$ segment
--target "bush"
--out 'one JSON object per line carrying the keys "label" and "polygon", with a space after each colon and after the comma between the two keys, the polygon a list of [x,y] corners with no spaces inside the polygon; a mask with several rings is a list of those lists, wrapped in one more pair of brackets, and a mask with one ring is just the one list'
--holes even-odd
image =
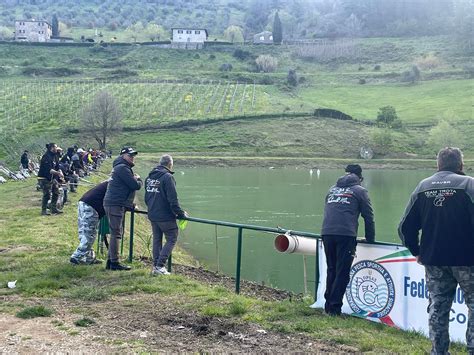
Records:
{"label": "bush", "polygon": [[260,55],[255,61],[258,70],[266,73],[275,71],[278,65],[278,60],[275,58],[269,55]]}
{"label": "bush", "polygon": [[26,308],[18,312],[16,315],[19,318],[25,319],[29,319],[39,317],[49,317],[53,312],[49,309],[43,306],[35,306],[27,308]]}
{"label": "bush", "polygon": [[411,69],[402,73],[401,78],[401,82],[408,82],[412,84],[420,80],[421,76],[421,74],[417,66],[415,65],[413,65]]}
{"label": "bush", "polygon": [[302,76],[300,78],[299,76],[298,82],[301,84],[305,83],[307,81],[306,77]]}
{"label": "bush", "polygon": [[363,78],[362,78],[358,80],[358,83],[362,85],[365,84],[366,84],[366,80]]}
{"label": "bush", "polygon": [[429,134],[428,143],[433,149],[438,150],[443,147],[451,146],[462,147],[464,143],[460,132],[448,122],[443,120],[430,130]]}
{"label": "bush", "polygon": [[370,134],[370,140],[374,148],[374,152],[380,154],[384,155],[389,152],[392,145],[393,139],[391,131],[387,129],[373,128]]}
{"label": "bush", "polygon": [[194,54],[193,58],[196,59],[200,59],[200,55],[197,53],[195,54]]}
{"label": "bush", "polygon": [[60,77],[73,76],[71,75],[81,74],[81,71],[73,69],[67,68],[40,68],[30,67],[22,70],[22,74],[24,75],[33,76],[43,76]]}
{"label": "bush", "polygon": [[273,85],[274,83],[274,82],[273,78],[267,75],[266,75],[259,79],[258,84],[263,85]]}
{"label": "bush", "polygon": [[209,60],[215,60],[216,58],[217,57],[213,54],[212,54],[210,55],[209,56]]}
{"label": "bush", "polygon": [[251,55],[252,54],[248,51],[243,50],[238,48],[233,53],[233,57],[234,57],[242,61],[248,59]]}
{"label": "bush", "polygon": [[420,68],[426,70],[431,70],[439,66],[441,63],[440,59],[437,57],[432,53],[428,54],[421,57],[415,60],[415,64]]}
{"label": "bush", "polygon": [[380,71],[381,69],[381,65],[378,65],[378,64],[374,66],[374,71]]}
{"label": "bush", "polygon": [[294,70],[290,69],[288,73],[287,80],[288,85],[291,86],[296,87],[298,84],[298,80],[296,72],[296,70]]}
{"label": "bush", "polygon": [[398,120],[398,117],[395,108],[392,106],[384,106],[386,107],[381,107],[378,112],[376,122],[380,125],[390,127],[392,127],[393,123]]}
{"label": "bush", "polygon": [[223,64],[219,67],[220,72],[221,71],[232,71],[233,67],[232,64],[228,63],[225,63]]}

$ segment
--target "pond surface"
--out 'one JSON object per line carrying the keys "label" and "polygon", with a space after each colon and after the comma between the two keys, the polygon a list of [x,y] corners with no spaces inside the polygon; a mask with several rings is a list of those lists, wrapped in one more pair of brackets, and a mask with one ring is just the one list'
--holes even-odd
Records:
{"label": "pond surface", "polygon": [[[279,226],[286,229],[320,233],[326,193],[344,171],[332,170],[321,170],[318,178],[318,172],[305,169],[223,168],[182,168],[175,166],[178,195],[182,206],[193,217],[264,226],[273,228]],[[363,186],[368,189],[374,210],[377,241],[399,243],[397,227],[410,195],[420,180],[431,175],[433,171],[371,170],[364,170]],[[274,234],[244,230],[242,268],[242,278],[297,292],[304,292],[304,257],[300,255],[280,254],[273,247]],[[237,229],[207,225],[190,222],[180,237],[181,246],[207,267],[234,276],[236,261]],[[306,257],[308,292],[314,289],[315,257]],[[146,177],[153,165],[142,165],[134,168],[142,177]],[[360,218],[359,236],[364,237],[364,221]],[[142,190],[139,198],[143,198]]]}

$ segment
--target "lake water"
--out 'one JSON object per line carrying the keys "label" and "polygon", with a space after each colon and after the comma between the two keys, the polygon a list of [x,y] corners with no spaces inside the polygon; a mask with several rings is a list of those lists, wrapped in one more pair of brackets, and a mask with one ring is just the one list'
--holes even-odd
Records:
{"label": "lake water", "polygon": [[[328,190],[344,172],[336,170],[321,170],[319,178],[314,170],[312,175],[308,169],[220,168],[181,168],[177,165],[175,175],[180,204],[193,217],[272,227],[278,226],[287,229],[319,233],[321,228],[325,197]],[[364,170],[363,186],[368,189],[374,210],[377,241],[399,243],[397,227],[411,193],[421,179],[431,175],[433,171]],[[304,292],[303,264],[304,256],[278,253],[273,247],[274,234],[244,230],[242,268],[242,278],[297,292]],[[235,276],[237,236],[237,229],[207,225],[190,222],[187,227],[181,234],[179,241],[181,246],[208,268]],[[306,261],[308,273],[308,291],[314,290],[315,257],[307,257]],[[146,166],[142,165],[134,169],[145,178],[153,165]],[[362,238],[364,234],[363,219],[360,220],[359,234]]]}

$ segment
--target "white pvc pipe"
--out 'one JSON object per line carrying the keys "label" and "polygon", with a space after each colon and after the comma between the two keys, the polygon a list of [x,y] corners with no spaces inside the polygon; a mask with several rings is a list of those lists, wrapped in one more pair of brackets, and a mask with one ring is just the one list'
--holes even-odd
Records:
{"label": "white pvc pipe", "polygon": [[316,239],[309,238],[293,235],[281,234],[276,236],[274,243],[275,249],[280,252],[289,254],[294,253],[302,254],[307,255],[316,255]]}

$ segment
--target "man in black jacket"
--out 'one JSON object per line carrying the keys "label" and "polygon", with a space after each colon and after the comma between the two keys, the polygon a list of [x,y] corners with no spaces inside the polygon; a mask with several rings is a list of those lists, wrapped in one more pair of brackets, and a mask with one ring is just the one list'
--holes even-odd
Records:
{"label": "man in black jacket", "polygon": [[365,223],[365,237],[368,242],[373,242],[375,238],[375,230],[373,212],[367,190],[360,185],[363,179],[360,164],[346,166],[346,175],[339,178],[335,186],[331,187],[326,197],[324,216],[321,234],[323,238],[324,249],[327,261],[327,272],[325,298],[325,313],[332,315],[340,315],[345,291],[349,281],[350,270],[355,254],[359,215],[363,216]]}
{"label": "man in black jacket", "polygon": [[135,192],[141,188],[143,184],[142,180],[138,175],[133,173],[134,159],[138,152],[130,147],[125,147],[121,150],[120,155],[113,163],[113,168],[105,196],[103,205],[109,221],[110,234],[110,239],[108,253],[108,259],[106,265],[106,269],[115,270],[130,270],[130,267],[119,263],[119,254],[118,256],[119,241],[123,235],[123,222],[126,210],[130,210],[135,208],[134,203]]}
{"label": "man in black jacket", "polygon": [[[168,275],[169,273],[165,267],[166,262],[174,247],[177,241],[178,235],[178,228],[176,219],[186,217],[187,213],[180,207],[176,190],[176,183],[173,174],[173,158],[169,155],[163,155],[158,166],[151,171],[145,182],[145,199],[148,209],[148,217],[151,223],[153,232],[153,264],[152,275]],[[166,237],[166,242],[163,248],[162,246],[163,233]]]}
{"label": "man in black jacket", "polygon": [[97,229],[100,219],[106,214],[103,206],[103,202],[109,181],[105,181],[88,190],[80,199],[78,205],[78,233],[80,244],[71,256],[70,261],[73,264],[84,264],[88,265],[102,263],[96,257],[92,248],[97,234]]}
{"label": "man in black jacket", "polygon": [[[462,152],[457,148],[443,148],[437,155],[438,172],[428,178],[421,181],[412,194],[404,215],[399,226],[399,235],[404,244],[416,258],[419,263],[425,266],[426,280],[429,293],[429,331],[432,344],[432,354],[447,354],[449,347],[449,321],[452,304],[458,283],[464,293],[465,302],[469,310],[466,338],[469,354],[474,354],[474,178],[464,175]],[[419,233],[421,228],[422,233],[420,238]]]}
{"label": "man in black jacket", "polygon": [[30,171],[29,166],[29,154],[28,150],[25,150],[21,156],[20,161],[22,168],[26,170]]}
{"label": "man in black jacket", "polygon": [[58,167],[57,150],[57,145],[54,143],[50,143],[46,145],[47,149],[46,153],[42,156],[38,176],[38,182],[43,192],[41,211],[41,215],[50,215],[47,211],[47,205],[50,198],[51,198],[51,213],[56,214],[62,213],[62,211],[57,208],[57,203],[59,195],[58,187],[54,180],[54,177],[63,178],[63,174]]}

